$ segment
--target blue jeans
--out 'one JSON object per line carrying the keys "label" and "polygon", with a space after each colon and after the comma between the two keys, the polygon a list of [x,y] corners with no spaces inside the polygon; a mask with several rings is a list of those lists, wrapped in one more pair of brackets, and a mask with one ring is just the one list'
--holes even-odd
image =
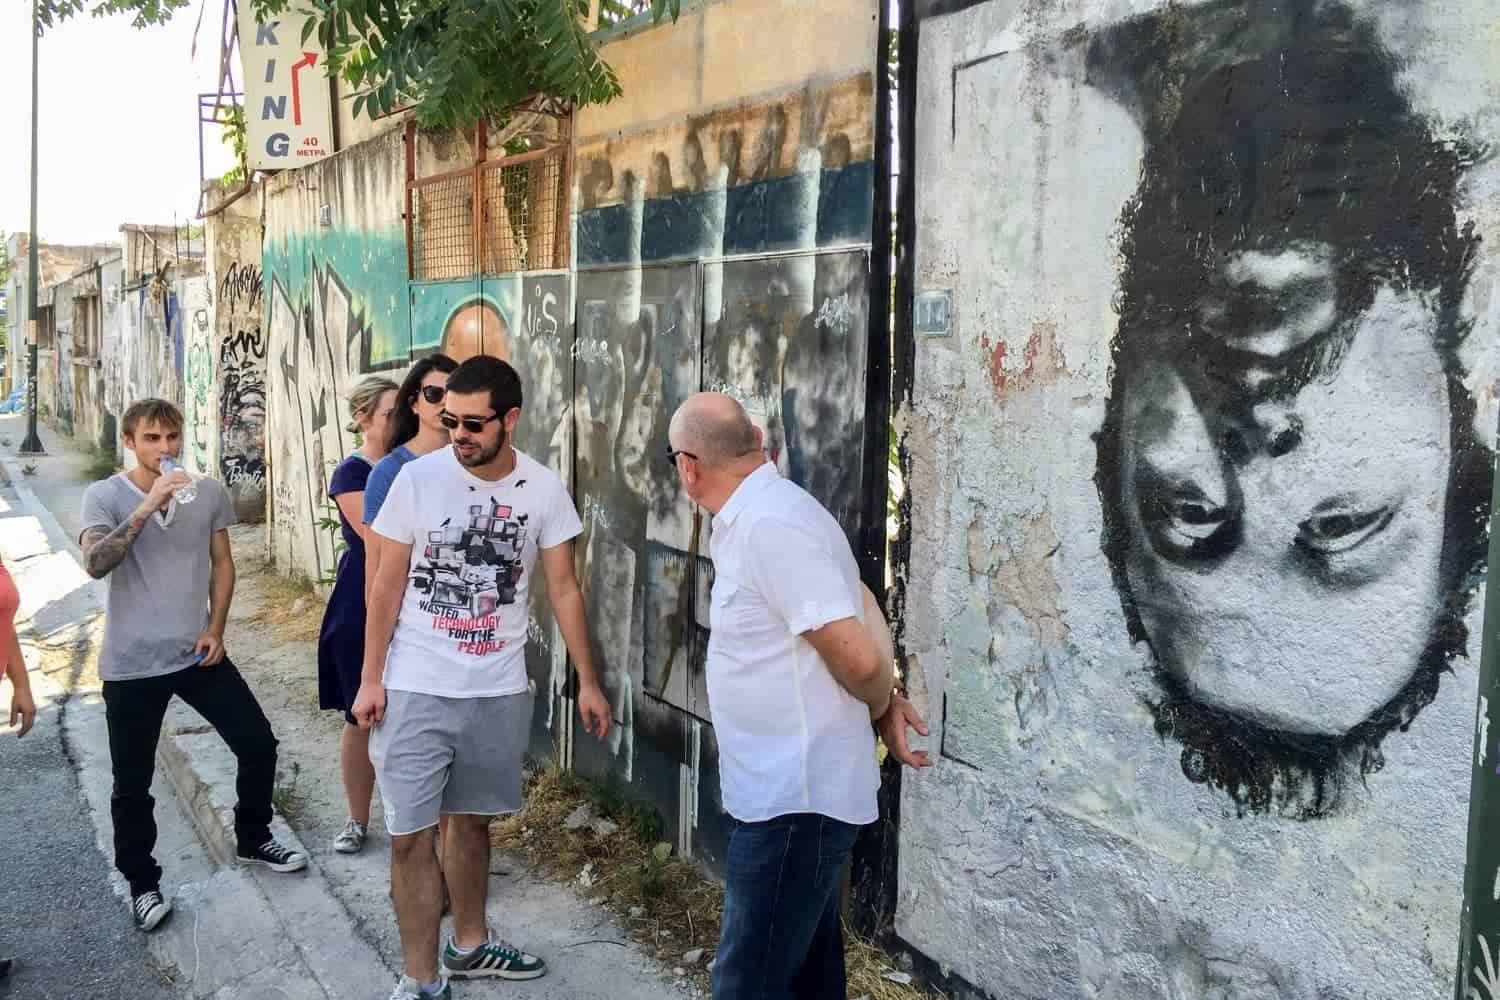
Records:
{"label": "blue jeans", "polygon": [[738,824],[730,835],[726,864],[726,887],[720,939],[712,975],[713,1000],[827,1000],[846,996],[843,937],[839,905],[839,888],[859,827],[817,814],[788,814],[763,822]]}

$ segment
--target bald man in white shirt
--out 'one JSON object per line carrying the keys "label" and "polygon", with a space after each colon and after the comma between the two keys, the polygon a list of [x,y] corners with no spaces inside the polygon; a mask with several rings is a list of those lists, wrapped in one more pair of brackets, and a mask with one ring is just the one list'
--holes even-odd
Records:
{"label": "bald man in white shirt", "polygon": [[736,821],[726,860],[726,897],[712,984],[714,1000],[820,1000],[847,995],[838,889],[859,828],[877,819],[878,766],[872,720],[877,722],[893,758],[911,767],[930,766],[926,753],[907,748],[907,726],[926,736],[926,727],[909,702],[893,690],[894,655],[880,606],[862,583],[843,528],[812,496],[779,474],[763,455],[761,434],[735,399],[712,392],[688,398],[671,419],[668,453],[690,498],[714,515],[710,549],[715,568],[707,661],[710,708],[719,748],[722,804]]}

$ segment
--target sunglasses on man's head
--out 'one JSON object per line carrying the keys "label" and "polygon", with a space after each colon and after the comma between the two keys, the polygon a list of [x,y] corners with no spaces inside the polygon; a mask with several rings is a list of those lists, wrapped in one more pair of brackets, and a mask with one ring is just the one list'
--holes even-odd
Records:
{"label": "sunglasses on man's head", "polygon": [[500,419],[500,414],[495,413],[483,418],[475,417],[459,417],[445,411],[439,415],[442,425],[451,430],[456,429],[461,426],[470,433],[479,433],[483,431],[487,423]]}
{"label": "sunglasses on man's head", "polygon": [[699,457],[695,454],[686,450],[674,449],[668,444],[666,448],[666,457],[669,463],[675,465],[676,459],[680,456],[689,458],[697,461]]}
{"label": "sunglasses on man's head", "polygon": [[442,402],[446,394],[446,390],[445,386],[429,385],[421,386],[421,395],[427,402],[434,405]]}

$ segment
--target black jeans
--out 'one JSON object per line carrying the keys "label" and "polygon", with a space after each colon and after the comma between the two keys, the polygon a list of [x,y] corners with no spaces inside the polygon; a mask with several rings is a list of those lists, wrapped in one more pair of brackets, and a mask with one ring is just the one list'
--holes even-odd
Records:
{"label": "black jeans", "polygon": [[133,895],[159,888],[161,870],[153,856],[157,833],[150,790],[155,770],[156,752],[163,719],[171,697],[176,694],[212,725],[238,759],[235,835],[240,846],[254,848],[269,840],[277,745],[269,723],[249,687],[228,657],[213,667],[195,666],[162,676],[102,683],[114,780],[111,802],[116,867],[129,883]]}
{"label": "black jeans", "polygon": [[712,976],[713,1000],[829,1000],[847,995],[843,937],[839,906],[839,888],[859,827],[819,814],[787,814],[765,822],[741,823],[731,833],[726,861],[725,896],[719,944]]}

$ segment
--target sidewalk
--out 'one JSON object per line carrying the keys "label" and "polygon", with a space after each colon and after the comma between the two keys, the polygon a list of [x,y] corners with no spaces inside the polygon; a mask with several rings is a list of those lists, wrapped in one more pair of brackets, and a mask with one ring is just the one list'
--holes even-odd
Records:
{"label": "sidewalk", "polygon": [[[377,797],[366,851],[354,857],[334,853],[331,842],[347,815],[337,761],[341,717],[317,710],[315,638],[323,602],[265,571],[263,527],[246,525],[231,529],[239,578],[225,646],[258,696],[282,744],[276,804],[288,825],[277,831],[300,841],[313,860],[305,877],[249,873],[228,863],[233,844],[227,826],[233,797],[233,759],[192,710],[175,704],[164,729],[157,791],[164,883],[178,898],[179,912],[163,931],[152,936],[152,953],[194,997],[252,998],[385,997],[400,963],[399,941],[387,892],[389,848]],[[694,996],[696,992],[636,946],[609,913],[564,886],[531,877],[519,861],[495,855],[488,918],[494,930],[549,960],[549,975],[532,983],[457,983],[454,995],[525,1000],[644,1000]],[[0,436],[13,439],[0,458],[51,527],[45,540],[0,536],[0,553],[10,562],[12,545],[43,546],[47,553],[32,558],[51,585],[81,594],[78,607],[63,609],[48,604],[27,615],[26,628],[56,644],[69,641],[62,684],[72,691],[64,726],[82,752],[75,756],[102,850],[109,842],[109,763],[95,673],[101,589],[84,575],[68,535],[77,531],[87,458],[42,430],[47,457],[35,460],[36,474],[24,477],[13,449],[24,433],[18,417],[0,417]]]}

